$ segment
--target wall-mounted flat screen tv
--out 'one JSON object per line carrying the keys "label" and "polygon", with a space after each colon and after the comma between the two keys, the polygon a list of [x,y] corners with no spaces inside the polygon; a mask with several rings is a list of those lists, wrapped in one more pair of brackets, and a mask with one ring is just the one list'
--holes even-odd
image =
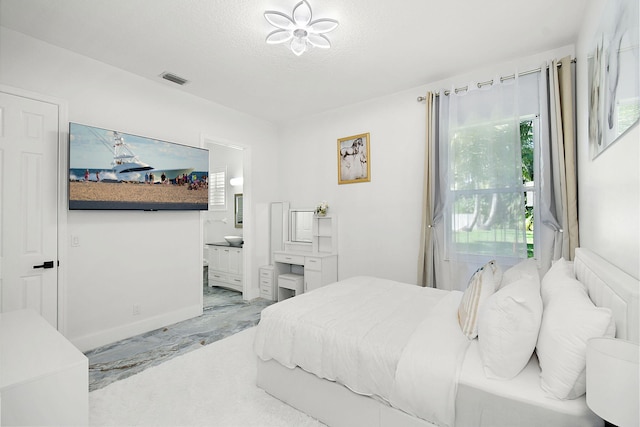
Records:
{"label": "wall-mounted flat screen tv", "polygon": [[70,210],[208,210],[209,150],[132,135],[121,132],[74,123],[70,123],[69,134],[69,201],[68,205]]}

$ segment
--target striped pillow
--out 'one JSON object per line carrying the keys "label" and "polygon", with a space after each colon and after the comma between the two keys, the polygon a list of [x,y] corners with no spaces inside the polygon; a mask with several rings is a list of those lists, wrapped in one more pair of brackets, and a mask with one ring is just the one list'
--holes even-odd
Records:
{"label": "striped pillow", "polygon": [[463,333],[470,339],[476,338],[478,334],[477,329],[477,315],[482,304],[488,297],[494,293],[496,289],[500,284],[502,276],[502,272],[499,266],[492,260],[476,271],[470,278],[468,286],[462,298],[458,311],[458,320]]}

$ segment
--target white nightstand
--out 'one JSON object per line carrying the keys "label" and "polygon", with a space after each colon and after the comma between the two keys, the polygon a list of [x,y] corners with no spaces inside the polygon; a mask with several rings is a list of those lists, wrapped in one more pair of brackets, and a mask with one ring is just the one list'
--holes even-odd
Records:
{"label": "white nightstand", "polygon": [[586,403],[593,412],[608,422],[620,426],[638,426],[640,419],[638,408],[639,395],[640,357],[640,346],[636,343],[620,339],[602,337],[590,339],[587,344],[586,357]]}
{"label": "white nightstand", "polygon": [[1,411],[0,425],[77,426],[88,426],[88,358],[33,310],[19,310],[0,314],[0,364],[2,368],[0,379]]}

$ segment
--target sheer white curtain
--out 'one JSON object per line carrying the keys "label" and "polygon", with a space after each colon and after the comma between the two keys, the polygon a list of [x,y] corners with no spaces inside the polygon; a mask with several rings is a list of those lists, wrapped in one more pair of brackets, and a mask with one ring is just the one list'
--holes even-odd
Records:
{"label": "sheer white curtain", "polygon": [[[525,119],[538,127],[539,95],[539,73],[520,77],[516,71],[513,78],[503,79],[495,78],[492,84],[483,85],[469,84],[466,90],[450,89],[448,96],[441,96],[439,102],[439,127],[437,149],[439,173],[437,178],[434,215],[434,258],[436,287],[446,289],[464,289],[473,271],[493,258],[505,267],[527,258],[527,247],[525,211],[525,193],[527,189],[523,180],[521,141],[521,122]],[[535,195],[535,188],[530,188],[530,194]]]}
{"label": "sheer white curtain", "polygon": [[[514,72],[514,78],[494,78],[493,84],[479,85],[471,83],[463,90],[453,88],[432,101],[428,101],[424,205],[422,241],[418,272],[419,284],[445,289],[465,289],[470,276],[479,266],[494,258],[504,269],[527,257],[535,256],[541,274],[545,273],[553,261],[561,257],[572,260],[574,248],[578,245],[577,190],[575,159],[575,70],[569,57],[542,66],[539,71],[519,74]],[[533,246],[530,241],[533,229]]]}

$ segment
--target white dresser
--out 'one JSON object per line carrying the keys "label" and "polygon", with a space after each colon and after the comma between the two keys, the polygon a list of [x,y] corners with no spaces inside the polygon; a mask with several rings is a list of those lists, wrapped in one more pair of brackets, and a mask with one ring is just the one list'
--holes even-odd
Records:
{"label": "white dresser", "polygon": [[209,286],[220,286],[243,292],[243,255],[241,247],[231,246],[225,243],[212,243],[206,245],[208,266],[208,282]]}
{"label": "white dresser", "polygon": [[33,310],[19,310],[0,314],[0,388],[1,410],[0,425],[7,426],[37,425],[42,426],[87,426],[89,419],[88,378],[88,359],[45,320]]}

